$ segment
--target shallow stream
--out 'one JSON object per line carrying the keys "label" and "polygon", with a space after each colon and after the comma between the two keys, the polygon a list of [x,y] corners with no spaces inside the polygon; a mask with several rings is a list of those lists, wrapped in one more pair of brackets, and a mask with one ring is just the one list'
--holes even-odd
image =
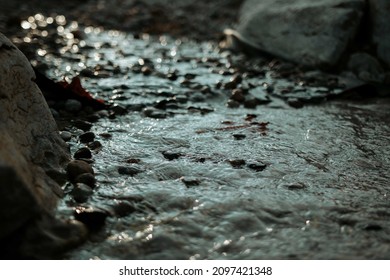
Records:
{"label": "shallow stream", "polygon": [[[93,196],[84,204],[117,213],[107,218],[105,226],[84,244],[66,255],[65,259],[390,259],[390,194],[389,99],[341,100],[321,102],[323,98],[341,91],[309,86],[277,75],[274,67],[260,59],[255,60],[221,50],[214,43],[198,43],[166,37],[135,36],[119,32],[85,28],[85,37],[76,44],[65,45],[59,54],[42,53],[41,60],[49,66],[47,73],[50,77],[84,75],[82,85],[96,96],[116,105],[115,114],[97,119],[91,128],[102,147],[93,150],[93,165],[98,183]],[[242,88],[259,101],[255,106],[234,103],[230,109],[226,104],[233,88]],[[286,92],[286,88],[312,104],[293,107],[273,93]],[[59,208],[59,215],[72,215],[75,203],[69,194]],[[79,130],[73,127],[64,127],[75,135],[69,142],[72,153],[85,145],[78,141]],[[73,34],[70,26],[62,34]],[[72,190],[69,184],[64,190]]]}

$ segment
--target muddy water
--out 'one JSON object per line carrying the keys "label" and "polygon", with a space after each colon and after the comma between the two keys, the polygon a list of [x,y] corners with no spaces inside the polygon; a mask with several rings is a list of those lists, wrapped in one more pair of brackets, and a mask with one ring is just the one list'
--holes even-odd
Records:
{"label": "muddy water", "polygon": [[[48,75],[55,77],[64,74],[72,76],[87,68],[96,70],[92,77],[83,78],[83,85],[97,96],[128,110],[124,113],[98,119],[91,129],[103,147],[93,151],[93,165],[98,183],[93,195],[85,204],[116,212],[107,219],[103,229],[92,235],[90,241],[65,255],[66,259],[384,259],[390,258],[390,232],[389,175],[390,163],[389,138],[389,102],[385,99],[370,99],[362,101],[336,101],[308,105],[298,109],[290,107],[282,100],[273,97],[268,104],[251,108],[229,108],[225,105],[232,91],[220,87],[234,76],[231,65],[236,61],[246,65],[251,62],[241,56],[219,51],[215,44],[176,40],[166,37],[155,38],[149,37],[138,38],[117,32],[108,32],[87,28],[84,40],[77,47],[65,46],[62,55],[43,55],[42,60],[51,66]],[[291,81],[275,78],[271,69],[263,65],[261,69],[252,69],[255,74],[246,76],[241,84],[251,89],[253,95],[259,94],[263,96],[268,85],[273,85],[276,91],[287,86],[303,87]],[[68,195],[59,209],[59,215],[71,215],[75,204]],[[69,142],[72,152],[84,146],[75,137]],[[306,87],[302,96],[318,93],[320,89]],[[76,128],[68,127],[75,136],[80,133]],[[132,172],[120,172],[126,168]]]}

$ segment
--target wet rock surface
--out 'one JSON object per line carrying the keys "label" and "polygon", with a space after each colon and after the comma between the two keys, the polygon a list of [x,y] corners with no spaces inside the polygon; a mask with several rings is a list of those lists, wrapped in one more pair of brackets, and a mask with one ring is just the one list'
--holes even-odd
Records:
{"label": "wet rock surface", "polygon": [[292,1],[287,0],[275,1],[254,1],[245,1],[240,13],[240,20],[237,31],[241,40],[254,47],[263,51],[303,65],[315,67],[334,66],[339,60],[348,45],[353,39],[357,31],[363,12],[364,0],[333,0],[311,1],[302,0]]}
{"label": "wet rock surface", "polygon": [[[61,131],[68,131],[73,136],[67,142],[72,155],[88,146],[93,158],[72,161],[68,168],[69,181],[64,188],[66,195],[58,210],[59,214],[83,226],[86,232],[84,244],[64,255],[64,259],[366,259],[390,259],[389,221],[390,211],[388,202],[390,157],[387,147],[390,132],[388,126],[390,102],[385,98],[377,98],[370,88],[358,87],[347,78],[316,71],[305,71],[293,64],[266,57],[251,58],[219,47],[216,41],[196,42],[182,37],[154,36],[140,32],[129,33],[83,25],[64,16],[44,26],[50,16],[43,15],[31,20],[38,28],[27,28],[14,40],[22,45],[33,33],[36,44],[25,44],[26,49],[37,53],[40,45],[46,42],[45,30],[60,38],[61,45],[49,44],[45,54],[33,56],[33,63],[50,78],[81,76],[82,85],[97,98],[103,99],[110,105],[97,111],[84,105],[80,111],[65,110],[64,101],[49,102],[57,111],[57,122]],[[365,99],[356,100],[359,89]],[[94,137],[82,139],[85,133]]]}
{"label": "wet rock surface", "polygon": [[[26,58],[4,35],[0,33],[0,157],[0,242],[4,250],[0,258],[50,258],[79,243],[84,239],[73,226],[62,220],[56,220],[54,212],[59,200],[64,194],[61,187],[65,182],[63,169],[70,157],[65,143],[57,130],[57,126],[45,101],[40,90],[34,82],[35,76],[31,66]],[[65,231],[70,231],[81,236],[61,235],[56,229],[57,225]],[[34,246],[46,247],[44,251],[36,252],[32,251]],[[28,243],[38,235],[35,245]]]}
{"label": "wet rock surface", "polygon": [[[262,1],[248,0],[242,5],[236,30],[228,29],[225,32],[229,38],[229,45],[242,48],[248,52],[255,53],[264,52],[311,68],[334,69],[345,68],[346,57],[352,55],[354,60],[361,58],[358,62],[362,65],[368,64],[367,69],[373,65],[372,59],[367,60],[367,55],[373,55],[375,59],[379,59],[374,63],[389,69],[389,30],[390,22],[387,16],[390,8],[387,1],[353,0],[324,0],[318,1],[296,0]],[[372,72],[368,72],[362,75],[357,75],[361,80],[366,81],[384,83],[383,70],[378,73],[378,66]],[[364,56],[355,56],[354,52],[370,52]]]}

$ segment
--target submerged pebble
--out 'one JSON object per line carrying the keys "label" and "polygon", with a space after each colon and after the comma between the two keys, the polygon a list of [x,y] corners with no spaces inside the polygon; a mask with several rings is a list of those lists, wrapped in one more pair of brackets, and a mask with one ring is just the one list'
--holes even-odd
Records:
{"label": "submerged pebble", "polygon": [[121,166],[119,167],[118,168],[118,173],[122,175],[128,175],[133,176],[143,171],[139,168],[134,166]]}
{"label": "submerged pebble", "polygon": [[74,200],[79,203],[83,203],[86,202],[93,193],[93,191],[91,187],[85,184],[81,183],[77,183],[71,192],[71,194]]}

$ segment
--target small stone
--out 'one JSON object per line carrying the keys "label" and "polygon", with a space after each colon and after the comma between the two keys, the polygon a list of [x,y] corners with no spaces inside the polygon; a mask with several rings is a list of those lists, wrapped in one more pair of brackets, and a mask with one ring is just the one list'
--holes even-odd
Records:
{"label": "small stone", "polygon": [[61,131],[60,134],[61,138],[66,142],[68,142],[70,139],[71,141],[72,135],[73,134],[67,131]]}
{"label": "small stone", "polygon": [[141,162],[141,160],[137,158],[128,158],[127,160],[126,158],[126,163],[137,164]]}
{"label": "small stone", "polygon": [[224,89],[228,89],[232,90],[236,88],[237,88],[237,82],[233,81],[230,81],[228,82],[223,85]]}
{"label": "small stone", "polygon": [[143,66],[141,69],[141,73],[144,75],[151,75],[153,71],[152,70],[151,68],[147,66]]}
{"label": "small stone", "polygon": [[80,160],[72,160],[67,166],[67,174],[71,181],[73,181],[80,175],[86,173],[94,174],[94,172],[93,168],[89,164],[84,161]]}
{"label": "small stone", "polygon": [[163,151],[162,153],[164,157],[165,158],[169,160],[172,160],[177,159],[182,156],[182,154],[178,152],[167,151]]}
{"label": "small stone", "polygon": [[267,166],[266,164],[262,163],[250,163],[247,165],[248,167],[249,168],[256,171],[256,172],[263,171]]}
{"label": "small stone", "polygon": [[101,142],[99,141],[94,141],[87,144],[87,146],[92,150],[96,150],[101,148],[102,146]]}
{"label": "small stone", "polygon": [[232,94],[230,98],[231,99],[241,103],[245,101],[245,98],[244,93],[242,89],[234,89],[232,92]]}
{"label": "small stone", "polygon": [[115,105],[111,107],[111,110],[117,115],[123,115],[127,113],[127,109],[124,107],[119,105]]}
{"label": "small stone", "polygon": [[79,137],[80,142],[85,143],[91,142],[94,141],[95,137],[95,134],[92,132],[88,132],[81,134]]}
{"label": "small stone", "polygon": [[253,109],[256,108],[257,104],[258,106],[258,102],[257,99],[253,99],[255,98],[251,99],[245,100],[244,105],[245,108]]}
{"label": "small stone", "polygon": [[230,108],[238,108],[240,105],[240,103],[234,100],[230,99],[229,99],[226,104],[227,107]]}
{"label": "small stone", "polygon": [[133,176],[143,171],[137,167],[131,166],[121,166],[119,167],[118,168],[118,173],[122,175],[128,175]]}
{"label": "small stone", "polygon": [[234,139],[237,140],[242,140],[246,138],[246,135],[242,134],[233,134]]}
{"label": "small stone", "polygon": [[294,108],[302,108],[304,106],[303,102],[296,98],[289,98],[287,101],[288,105]]}
{"label": "small stone", "polygon": [[234,160],[229,160],[229,162],[233,168],[240,168],[247,163],[246,162],[246,161],[242,159],[236,159]]}
{"label": "small stone", "polygon": [[82,108],[82,103],[80,101],[73,99],[69,99],[65,101],[65,110],[69,112],[79,112]]}
{"label": "small stone", "polygon": [[184,75],[184,78],[190,80],[194,79],[196,76],[196,74],[188,73]]}
{"label": "small stone", "polygon": [[92,158],[92,154],[90,150],[87,147],[83,147],[79,149],[75,152],[74,157],[75,159],[79,159],[83,158],[90,159]]}
{"label": "small stone", "polygon": [[91,207],[83,207],[79,206],[81,207],[76,207],[74,214],[75,219],[81,222],[87,226],[90,230],[94,231],[99,229],[103,226],[108,215],[108,213],[107,212],[100,209],[95,208]]}
{"label": "small stone", "polygon": [[108,133],[103,133],[99,134],[102,138],[107,139],[111,139],[112,138],[112,134]]}
{"label": "small stone", "polygon": [[165,118],[167,117],[167,113],[161,110],[155,108],[149,107],[143,109],[143,114],[147,117],[159,119]]}
{"label": "small stone", "polygon": [[83,203],[86,202],[93,193],[93,192],[92,188],[85,184],[81,183],[77,183],[73,190],[72,189],[71,194],[74,200],[79,203]]}
{"label": "small stone", "polygon": [[306,185],[300,182],[296,183],[290,184],[286,186],[289,190],[297,190],[306,188]]}
{"label": "small stone", "polygon": [[200,184],[200,180],[192,177],[181,177],[180,180],[185,184],[187,188],[195,186],[198,186]]}
{"label": "small stone", "polygon": [[94,175],[90,173],[84,173],[76,177],[75,182],[76,183],[82,183],[89,186],[89,187],[94,188],[96,183],[96,180]]}

